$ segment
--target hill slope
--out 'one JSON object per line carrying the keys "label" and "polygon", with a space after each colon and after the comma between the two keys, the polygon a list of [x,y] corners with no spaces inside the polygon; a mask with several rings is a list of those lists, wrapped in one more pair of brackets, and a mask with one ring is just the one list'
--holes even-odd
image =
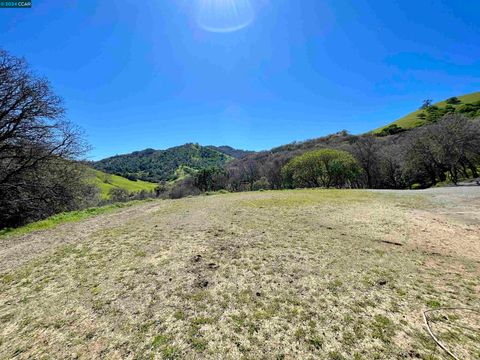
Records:
{"label": "hill slope", "polygon": [[234,158],[226,154],[213,148],[191,143],[163,150],[148,149],[123,155],[119,155],[98,161],[92,164],[97,169],[112,174],[116,174],[131,179],[139,179],[154,182],[175,180],[186,174],[191,173],[202,168],[214,166],[222,166]]}
{"label": "hill slope", "polygon": [[132,193],[139,192],[143,190],[149,191],[153,191],[158,185],[155,183],[139,180],[135,181],[116,175],[112,174],[108,174],[98,170],[93,169],[92,181],[96,186],[100,188],[101,194],[102,199],[109,199],[109,191],[113,188],[121,188],[126,190]]}
{"label": "hill slope", "polygon": [[[372,132],[379,133],[385,128],[394,124],[402,128],[407,129],[418,127],[424,125],[427,121],[418,116],[425,111],[423,110],[417,110],[387,125],[377,129]],[[449,104],[457,110],[466,104],[470,104],[475,103],[480,101],[480,92],[473,93],[456,97],[461,101],[457,104]],[[447,105],[447,99],[432,105],[444,110]]]}

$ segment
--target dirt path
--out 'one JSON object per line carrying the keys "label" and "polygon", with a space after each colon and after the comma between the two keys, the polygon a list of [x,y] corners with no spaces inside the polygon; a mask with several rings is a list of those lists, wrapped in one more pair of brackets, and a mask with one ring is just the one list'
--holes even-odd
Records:
{"label": "dirt path", "polygon": [[457,218],[467,223],[480,224],[480,186],[458,186],[456,187],[449,187],[433,188],[422,190],[369,190],[377,193],[392,194],[410,196],[423,196],[436,206],[429,209],[430,211],[453,218]]}
{"label": "dirt path", "polygon": [[411,245],[432,254],[441,254],[445,256],[454,256],[472,260],[476,262],[480,261],[480,186],[460,186],[454,187],[435,188],[423,190],[374,190],[374,192],[382,194],[392,194],[400,196],[420,196],[426,199],[429,205],[425,208],[411,209]]}
{"label": "dirt path", "polygon": [[96,232],[103,229],[114,228],[126,222],[137,218],[156,210],[160,206],[158,202],[153,202],[119,210],[112,213],[98,216],[77,222],[63,224],[54,228],[46,230],[33,232],[29,234],[9,237],[0,240],[0,272],[7,270],[12,270],[30,260],[53,251],[57,247],[61,245],[83,242]]}

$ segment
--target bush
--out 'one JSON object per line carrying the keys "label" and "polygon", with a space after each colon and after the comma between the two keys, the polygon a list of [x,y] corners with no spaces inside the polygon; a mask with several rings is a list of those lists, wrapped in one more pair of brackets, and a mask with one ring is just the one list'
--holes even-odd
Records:
{"label": "bush", "polygon": [[477,102],[465,104],[462,105],[457,108],[457,112],[464,115],[472,118],[478,116],[480,113],[480,101],[477,101]]}
{"label": "bush", "polygon": [[156,193],[154,191],[142,190],[138,192],[133,193],[130,200],[145,200],[147,199],[156,197]]}
{"label": "bush", "polygon": [[289,161],[282,170],[285,187],[289,188],[300,187],[323,187],[327,188],[334,187],[339,188],[346,187],[350,187],[352,182],[357,178],[361,171],[357,162],[351,154],[345,151],[330,149],[323,149],[308,152]]}
{"label": "bush", "polygon": [[253,191],[266,190],[270,189],[270,184],[266,178],[264,177],[260,178],[262,179],[257,180],[253,183],[252,188]]}
{"label": "bush", "polygon": [[169,198],[173,199],[177,199],[189,196],[199,195],[201,192],[195,185],[195,180],[190,176],[182,180],[176,182],[172,187],[168,195]]}
{"label": "bush", "polygon": [[124,202],[129,200],[131,195],[126,189],[120,188],[113,188],[109,190],[109,197],[112,203],[113,202]]}
{"label": "bush", "polygon": [[382,129],[382,130],[379,134],[378,132],[378,136],[383,136],[394,135],[402,132],[406,130],[405,129],[395,124],[392,124],[388,126]]}
{"label": "bush", "polygon": [[462,102],[456,97],[452,97],[448,99],[447,98],[446,103],[449,104],[454,105],[459,104]]}
{"label": "bush", "polygon": [[411,185],[410,189],[414,190],[423,189],[426,187],[424,186],[423,185],[418,183],[415,183]]}

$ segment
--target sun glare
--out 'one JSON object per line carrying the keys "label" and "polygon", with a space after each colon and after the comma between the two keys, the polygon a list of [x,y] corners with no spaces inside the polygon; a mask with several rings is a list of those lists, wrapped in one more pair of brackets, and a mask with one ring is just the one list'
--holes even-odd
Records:
{"label": "sun glare", "polygon": [[198,11],[197,20],[200,27],[207,31],[216,32],[231,32],[239,30],[249,25],[254,19],[254,10],[249,0],[198,0]]}

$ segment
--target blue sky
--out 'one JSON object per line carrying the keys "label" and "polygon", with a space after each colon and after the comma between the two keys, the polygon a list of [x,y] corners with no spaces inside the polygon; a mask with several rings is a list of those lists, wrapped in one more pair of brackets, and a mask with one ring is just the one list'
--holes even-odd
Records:
{"label": "blue sky", "polygon": [[[84,129],[88,140],[93,147],[89,157],[95,159],[150,147],[161,149],[189,142],[219,145],[227,144],[237,148],[261,150],[293,141],[317,137],[344,129],[359,133],[379,127],[415,109],[427,98],[438,100],[451,96],[480,90],[480,1],[396,0],[143,0],[92,1],[88,0],[33,0],[33,9],[0,9],[0,46],[18,56],[25,56],[35,70],[50,80],[56,92],[65,99],[69,118]],[[205,7],[198,6],[201,1],[210,8],[211,20],[235,26],[235,20],[245,20],[240,30],[228,32],[205,31]],[[241,8],[250,5],[243,19],[234,19],[227,8],[233,2]]]}

